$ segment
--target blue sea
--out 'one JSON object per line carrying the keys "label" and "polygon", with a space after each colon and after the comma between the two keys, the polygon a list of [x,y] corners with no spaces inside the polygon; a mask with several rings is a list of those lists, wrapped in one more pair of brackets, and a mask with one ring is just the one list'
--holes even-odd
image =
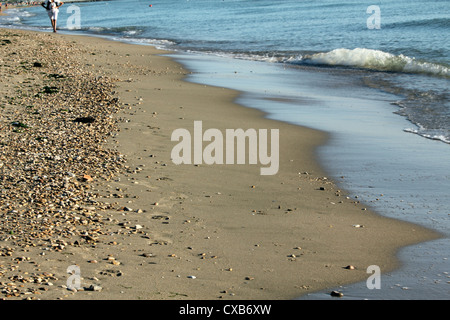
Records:
{"label": "blue sea", "polygon": [[[399,270],[382,276],[382,290],[368,290],[364,282],[340,288],[349,299],[450,299],[450,240],[450,104],[449,100],[450,62],[450,2],[446,0],[349,1],[321,0],[113,0],[108,1],[66,3],[60,10],[58,25],[61,33],[84,34],[171,50],[171,56],[192,71],[188,81],[231,88],[242,92],[237,102],[245,106],[265,111],[268,117],[329,132],[330,140],[318,150],[318,156],[327,172],[343,187],[382,215],[420,224],[442,233],[442,239],[404,248],[398,253],[403,265]],[[39,7],[9,10],[9,16],[0,16],[0,26],[52,32],[45,9]],[[310,294],[306,299],[329,299],[327,292]]]}

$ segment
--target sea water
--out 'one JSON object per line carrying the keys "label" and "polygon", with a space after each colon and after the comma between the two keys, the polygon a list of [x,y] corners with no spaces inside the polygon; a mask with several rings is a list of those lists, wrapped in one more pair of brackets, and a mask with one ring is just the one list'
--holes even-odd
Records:
{"label": "sea water", "polygon": [[[317,150],[323,166],[338,183],[382,215],[416,223],[436,230],[443,234],[442,239],[406,248],[398,254],[404,266],[392,273],[382,275],[382,290],[369,290],[364,282],[342,288],[346,297],[358,299],[449,299],[449,292],[450,160],[449,46],[450,22],[448,1],[352,1],[234,0],[113,0],[101,2],[67,3],[61,8],[58,23],[61,32],[93,35],[145,45],[151,45],[174,51],[173,57],[193,71],[189,81],[232,88],[243,92],[237,102],[246,106],[261,109],[271,118],[330,132],[330,142]],[[10,15],[0,17],[0,26],[48,31],[52,30],[43,7],[10,10]],[[325,292],[312,294],[306,298],[329,298]]]}

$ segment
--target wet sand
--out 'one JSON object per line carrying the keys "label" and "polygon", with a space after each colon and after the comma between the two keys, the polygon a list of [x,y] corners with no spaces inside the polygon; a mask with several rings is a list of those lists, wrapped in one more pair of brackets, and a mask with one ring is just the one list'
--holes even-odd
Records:
{"label": "wet sand", "polygon": [[[263,113],[233,103],[240,92],[182,81],[189,72],[155,48],[109,41],[97,38],[27,32],[15,30],[1,30],[5,45],[0,48],[9,52],[2,55],[3,72],[15,75],[0,83],[1,94],[18,99],[2,101],[9,113],[32,117],[18,101],[22,95],[34,100],[33,93],[44,84],[60,88],[60,99],[53,100],[55,109],[73,108],[97,119],[88,103],[91,92],[85,92],[85,99],[71,100],[73,106],[57,107],[58,103],[70,98],[63,81],[69,77],[71,85],[98,78],[109,100],[117,98],[118,113],[111,112],[110,117],[119,121],[99,131],[97,141],[86,139],[87,131],[66,132],[69,137],[86,143],[80,147],[100,161],[118,153],[117,170],[106,176],[104,169],[94,168],[88,176],[77,176],[82,189],[78,206],[58,206],[57,199],[47,199],[55,206],[41,208],[48,215],[67,216],[54,228],[69,225],[72,233],[49,233],[45,242],[29,238],[25,245],[2,231],[0,247],[5,254],[0,257],[1,287],[6,298],[82,299],[291,299],[310,292],[368,279],[367,267],[375,264],[385,273],[400,266],[394,254],[403,246],[437,238],[437,234],[416,225],[379,216],[357,200],[347,197],[345,190],[339,190],[318,165],[315,148],[328,140],[326,133],[263,118]],[[260,165],[174,165],[171,159],[171,152],[176,143],[171,141],[172,132],[180,127],[193,132],[194,121],[202,121],[203,129],[278,129],[280,134],[280,165],[277,175],[260,175]],[[80,269],[82,290],[67,290],[67,268],[74,264]],[[2,224],[18,204],[2,201]],[[38,68],[22,68],[53,54],[58,57]],[[60,111],[58,121],[69,122],[76,114]],[[3,130],[11,130],[11,118],[2,115]],[[7,145],[18,136],[2,135],[2,144]],[[20,207],[29,209],[36,205],[21,198]],[[36,54],[31,58],[19,50],[25,46]],[[53,77],[50,84],[45,81],[56,71],[65,78]],[[77,162],[73,160],[64,170],[75,169]],[[29,193],[26,186],[16,189]],[[21,237],[28,237],[25,227]],[[85,220],[86,224],[72,222]]]}

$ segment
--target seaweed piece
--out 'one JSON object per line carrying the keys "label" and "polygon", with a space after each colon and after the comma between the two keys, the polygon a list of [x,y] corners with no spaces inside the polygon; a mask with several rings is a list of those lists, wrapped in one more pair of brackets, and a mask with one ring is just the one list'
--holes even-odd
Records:
{"label": "seaweed piece", "polygon": [[19,128],[29,128],[29,126],[23,123],[18,121],[15,121],[10,124],[12,125]]}
{"label": "seaweed piece", "polygon": [[55,93],[57,93],[58,92],[58,88],[53,86],[52,87],[46,86],[45,86],[43,91],[42,93],[50,94]]}

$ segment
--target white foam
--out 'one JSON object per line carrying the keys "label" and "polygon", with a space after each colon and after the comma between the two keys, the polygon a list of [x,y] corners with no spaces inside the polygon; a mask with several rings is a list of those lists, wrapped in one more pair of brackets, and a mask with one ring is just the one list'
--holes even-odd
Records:
{"label": "white foam", "polygon": [[450,144],[450,139],[444,135],[440,134],[428,134],[421,131],[421,130],[409,128],[406,128],[402,131],[409,133],[411,133],[416,134],[428,139],[441,141],[446,143]]}
{"label": "white foam", "polygon": [[153,39],[145,38],[134,38],[130,37],[125,38],[121,37],[110,37],[110,39],[117,41],[124,41],[128,43],[145,45],[149,45],[153,46],[158,49],[167,49],[167,48],[176,44],[175,42],[168,40]]}
{"label": "white foam", "polygon": [[105,30],[105,28],[104,27],[94,26],[90,26],[92,27],[88,27],[88,30],[94,32],[101,32]]}
{"label": "white foam", "polygon": [[339,48],[329,52],[317,53],[307,57],[307,60],[315,64],[322,64],[336,66],[347,66],[371,69],[382,71],[389,71],[415,73],[424,73],[443,76],[450,76],[450,69],[442,65],[428,62],[422,62],[410,57],[402,55],[396,55],[379,50],[361,48],[351,49]]}

